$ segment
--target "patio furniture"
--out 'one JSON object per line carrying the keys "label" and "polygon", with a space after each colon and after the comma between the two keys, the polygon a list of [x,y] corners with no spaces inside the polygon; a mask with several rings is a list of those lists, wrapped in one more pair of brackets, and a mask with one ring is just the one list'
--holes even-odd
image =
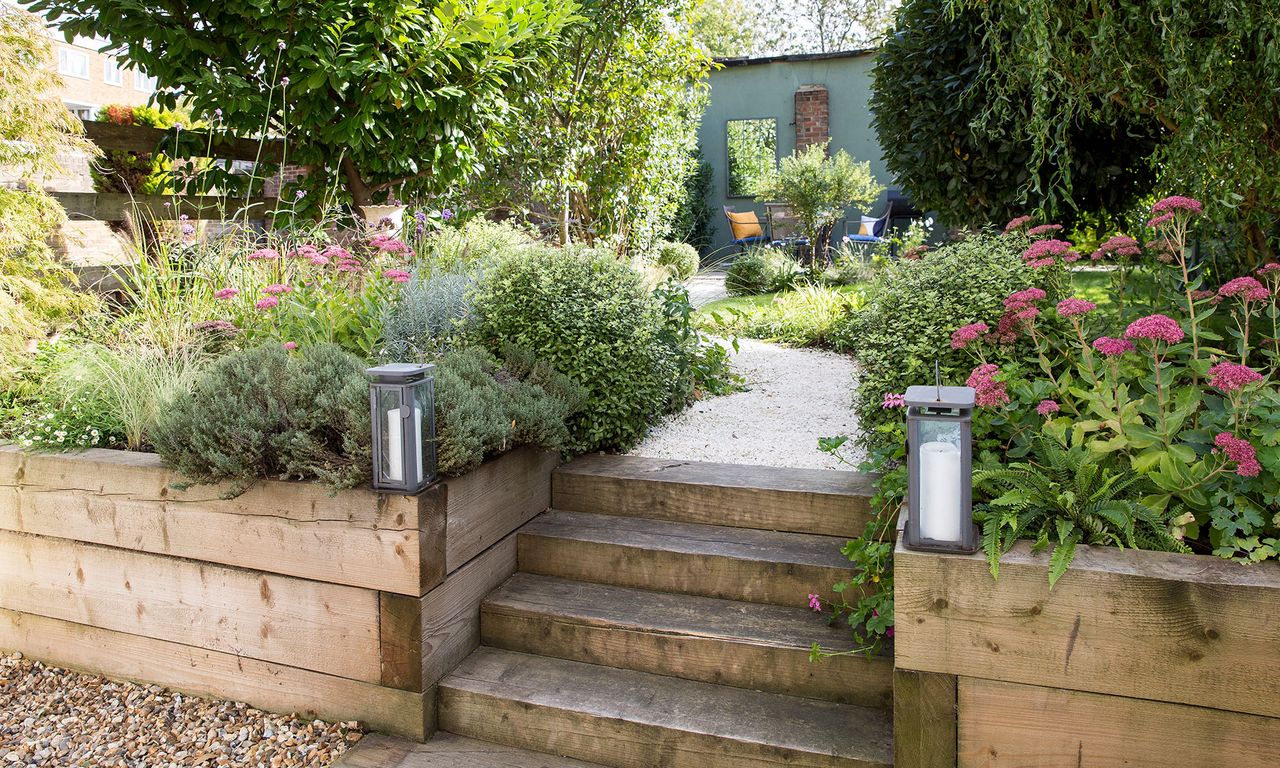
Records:
{"label": "patio furniture", "polygon": [[890,203],[881,217],[875,217],[861,216],[857,222],[846,220],[843,241],[870,245],[880,244],[884,239],[888,228],[888,223],[894,207]]}
{"label": "patio furniture", "polygon": [[728,221],[731,231],[731,246],[736,246],[738,252],[744,252],[748,246],[760,244],[767,244],[769,240],[765,233],[758,216],[754,211],[736,212],[729,206],[724,206],[723,211]]}

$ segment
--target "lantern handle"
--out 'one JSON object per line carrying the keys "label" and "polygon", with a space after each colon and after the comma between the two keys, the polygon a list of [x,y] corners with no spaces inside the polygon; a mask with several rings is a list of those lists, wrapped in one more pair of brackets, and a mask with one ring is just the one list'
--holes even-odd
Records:
{"label": "lantern handle", "polygon": [[940,367],[940,361],[935,357],[935,379],[937,395],[937,401],[942,402]]}

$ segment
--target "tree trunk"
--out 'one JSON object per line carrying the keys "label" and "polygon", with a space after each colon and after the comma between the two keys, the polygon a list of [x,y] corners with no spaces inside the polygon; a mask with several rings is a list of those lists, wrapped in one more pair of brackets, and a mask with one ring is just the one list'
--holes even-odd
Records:
{"label": "tree trunk", "polygon": [[344,157],[341,163],[341,167],[347,182],[347,187],[357,211],[363,216],[365,206],[371,203],[372,191],[360,174],[353,161],[348,157]]}
{"label": "tree trunk", "polygon": [[559,220],[559,238],[561,246],[567,246],[570,242],[571,197],[571,190],[566,186],[564,191]]}

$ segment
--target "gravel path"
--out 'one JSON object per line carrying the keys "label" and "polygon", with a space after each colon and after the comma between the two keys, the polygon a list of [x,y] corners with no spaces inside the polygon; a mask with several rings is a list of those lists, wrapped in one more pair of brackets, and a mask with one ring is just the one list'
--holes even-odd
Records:
{"label": "gravel path", "polygon": [[[826,351],[789,348],[750,339],[739,339],[740,351],[733,359],[734,369],[747,380],[748,391],[703,400],[654,428],[632,454],[649,457],[802,468],[843,468],[839,462],[816,448],[818,437],[856,434],[858,424],[850,405],[856,367],[850,357]],[[848,448],[844,455],[855,462],[861,458]]]}
{"label": "gravel path", "polygon": [[240,703],[188,697],[162,688],[110,680],[44,665],[15,655],[0,656],[0,768],[47,768],[78,766],[145,768],[233,766],[237,768],[325,768],[362,737],[354,723],[331,724],[263,713]]}

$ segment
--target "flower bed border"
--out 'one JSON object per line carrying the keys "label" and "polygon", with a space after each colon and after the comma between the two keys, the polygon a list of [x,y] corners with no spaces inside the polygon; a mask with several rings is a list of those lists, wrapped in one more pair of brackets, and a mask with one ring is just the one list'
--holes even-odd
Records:
{"label": "flower bed border", "polygon": [[416,497],[381,495],[361,488],[332,495],[319,484],[263,481],[235,500],[218,500],[218,488],[170,489],[177,477],[153,455],[104,450],[72,454],[22,454],[11,446],[0,446],[0,646],[59,666],[164,685],[186,692],[241,700],[263,709],[360,722],[370,727],[424,740],[434,728],[434,683],[479,644],[479,601],[516,569],[515,530],[550,505],[550,477],[559,456],[526,448],[498,457],[465,476],[441,482]]}
{"label": "flower bed border", "polygon": [[1062,766],[1140,764],[1264,766],[1274,757],[1263,745],[1280,740],[1280,616],[1273,610],[1280,600],[1280,562],[1246,566],[1214,557],[1079,546],[1073,565],[1051,592],[1048,586],[1048,555],[1034,554],[1025,540],[1002,558],[999,579],[993,581],[983,556],[948,556],[910,551],[899,545],[895,554],[895,721],[899,768],[1029,764]]}

